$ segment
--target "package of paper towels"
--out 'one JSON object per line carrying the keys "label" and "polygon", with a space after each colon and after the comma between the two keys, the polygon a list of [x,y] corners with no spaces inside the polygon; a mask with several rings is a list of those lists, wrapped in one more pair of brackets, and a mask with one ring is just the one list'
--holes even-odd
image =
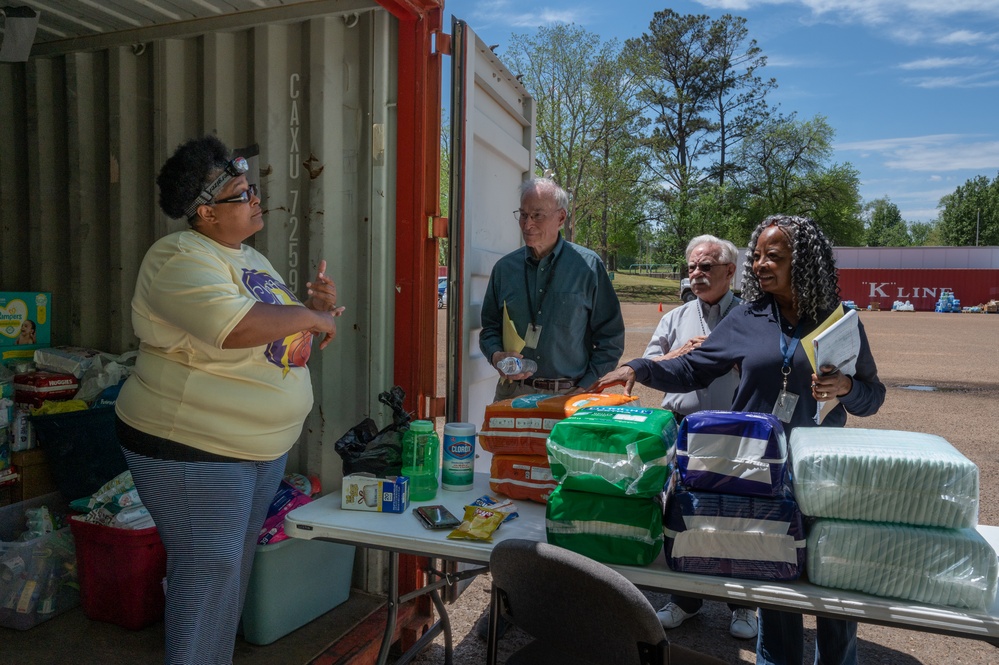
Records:
{"label": "package of paper towels", "polygon": [[671,495],[667,504],[664,532],[667,564],[674,571],[728,577],[765,580],[795,580],[801,575],[805,564],[805,533],[802,516],[788,488],[778,497],[753,497],[687,490],[679,486]]}
{"label": "package of paper towels", "polygon": [[904,599],[924,603],[974,609],[984,609],[991,606],[996,596],[998,564],[996,554],[986,540],[974,529],[948,529],[903,525],[819,519],[810,526],[807,542],[809,580],[816,585],[864,592],[879,596]]}
{"label": "package of paper towels", "polygon": [[555,424],[547,443],[547,452],[553,476],[567,489],[615,496],[654,497],[661,494],[671,473],[671,461],[678,428],[671,412],[663,409],[626,406],[597,406],[583,409]]}
{"label": "package of paper towels", "polygon": [[979,501],[979,474],[977,466],[944,439],[931,434],[887,430],[799,427],[792,432],[789,442],[794,492],[801,511],[807,516],[954,528],[976,527]]}
{"label": "package of paper towels", "polygon": [[777,496],[783,491],[787,456],[787,442],[781,421],[771,414],[708,410],[689,415],[681,422],[676,446],[677,466],[683,483],[688,489],[703,490],[754,496]]}

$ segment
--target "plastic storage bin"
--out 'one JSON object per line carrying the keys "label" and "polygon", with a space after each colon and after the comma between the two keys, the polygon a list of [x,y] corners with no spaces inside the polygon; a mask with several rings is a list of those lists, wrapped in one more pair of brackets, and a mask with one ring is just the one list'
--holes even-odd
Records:
{"label": "plastic storage bin", "polygon": [[87,617],[93,620],[113,623],[128,629],[139,630],[162,619],[165,607],[165,599],[162,582],[166,572],[166,554],[156,527],[130,530],[89,523],[74,517],[69,520],[76,543],[76,550],[83,609]]}
{"label": "plastic storage bin", "polygon": [[[26,529],[25,510],[45,505],[53,512],[65,510],[65,501],[57,492],[0,508],[0,626],[21,630],[29,629],[80,604],[77,580],[77,568],[70,529],[63,529],[29,541],[15,540]],[[37,597],[32,598],[37,589]]]}
{"label": "plastic storage bin", "polygon": [[0,626],[22,630],[29,629],[78,605],[80,601],[76,583],[76,567],[73,560],[73,540],[68,529],[62,529],[47,535],[24,542],[0,543]]}
{"label": "plastic storage bin", "polygon": [[59,491],[69,501],[89,496],[105,483],[126,470],[127,465],[117,439],[114,406],[66,413],[30,417],[40,448],[44,451],[53,478]]}
{"label": "plastic storage bin", "polygon": [[355,546],[325,541],[290,538],[274,544],[258,545],[242,614],[243,638],[250,643],[260,645],[269,644],[306,624],[347,600],[351,583]]}

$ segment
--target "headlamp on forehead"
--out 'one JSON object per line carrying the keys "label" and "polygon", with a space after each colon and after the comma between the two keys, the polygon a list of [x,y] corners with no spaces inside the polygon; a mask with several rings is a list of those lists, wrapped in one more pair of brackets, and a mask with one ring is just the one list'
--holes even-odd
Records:
{"label": "headlamp on forehead", "polygon": [[215,195],[228,181],[245,173],[250,169],[247,160],[243,157],[235,157],[226,164],[219,176],[203,189],[185,211],[185,215],[190,219],[196,215],[197,209],[200,205],[208,204],[213,201]]}

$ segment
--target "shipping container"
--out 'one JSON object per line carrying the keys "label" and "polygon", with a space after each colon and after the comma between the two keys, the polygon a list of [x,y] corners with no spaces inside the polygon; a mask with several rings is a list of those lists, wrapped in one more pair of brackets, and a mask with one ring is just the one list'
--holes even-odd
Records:
{"label": "shipping container", "polygon": [[958,299],[963,307],[983,305],[994,299],[999,299],[999,247],[881,247],[877,248],[837,247],[835,253],[842,299],[855,301],[862,309],[875,302],[882,310],[891,309],[896,301],[911,303],[916,311],[933,311],[941,297],[948,292]]}
{"label": "shipping container", "polygon": [[999,269],[952,269],[926,270],[838,268],[838,276],[842,299],[854,301],[862,309],[875,302],[881,310],[890,310],[895,302],[911,303],[916,311],[934,311],[937,302],[947,293],[960,300],[962,307],[983,305],[992,300],[999,300]]}
{"label": "shipping container", "polygon": [[[119,354],[137,347],[130,320],[130,303],[140,261],[153,240],[187,226],[183,220],[170,220],[158,209],[155,177],[166,158],[186,139],[214,132],[231,148],[256,147],[251,169],[258,175],[266,227],[247,242],[265,254],[300,298],[323,258],[346,309],[334,344],[310,360],[316,404],[289,459],[289,469],[319,475],[327,492],[340,488],[342,466],[331,445],[340,435],[367,417],[387,425],[393,414],[376,396],[398,384],[414,417],[480,422],[496,376],[477,349],[479,308],[493,262],[522,243],[517,225],[494,211],[516,207],[517,186],[534,168],[534,104],[525,88],[463,21],[443,27],[443,0],[151,0],[138,3],[49,0],[44,5],[30,59],[0,63],[0,270],[0,290],[52,292],[52,343],[87,346]],[[450,238],[447,381],[443,395],[437,389],[437,284],[439,239]],[[451,182],[440,183],[442,75],[451,75]],[[370,550],[355,568],[355,586],[383,594],[387,583],[385,554]],[[440,187],[449,187],[451,211],[440,209]]]}

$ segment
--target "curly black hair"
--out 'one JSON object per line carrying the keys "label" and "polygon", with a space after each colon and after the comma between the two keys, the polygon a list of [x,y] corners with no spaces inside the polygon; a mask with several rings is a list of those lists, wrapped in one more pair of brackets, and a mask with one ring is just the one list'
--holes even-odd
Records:
{"label": "curly black hair", "polygon": [[760,300],[764,295],[753,267],[753,257],[759,237],[766,228],[776,224],[787,237],[792,250],[791,283],[798,315],[817,323],[840,303],[840,296],[833,247],[812,218],[784,215],[772,215],[763,220],[752,233],[748,246],[749,250],[743,268],[742,298],[749,302]]}
{"label": "curly black hair", "polygon": [[[213,135],[207,135],[199,138],[191,139],[179,146],[174,153],[165,163],[156,179],[160,191],[159,204],[161,208],[170,218],[177,219],[183,217],[186,209],[227,164],[230,158],[230,151],[218,137]],[[194,222],[196,217],[188,221]]]}

